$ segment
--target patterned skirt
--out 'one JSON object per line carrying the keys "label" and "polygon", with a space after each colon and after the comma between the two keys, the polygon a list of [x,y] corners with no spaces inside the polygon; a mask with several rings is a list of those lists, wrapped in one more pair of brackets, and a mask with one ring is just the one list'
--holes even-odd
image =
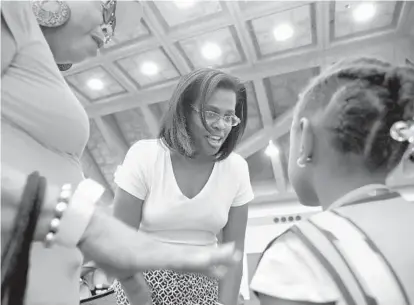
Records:
{"label": "patterned skirt", "polygon": [[[218,280],[209,277],[202,274],[194,273],[180,273],[169,270],[154,270],[144,272],[143,274],[151,292],[151,296],[153,305],[216,305],[218,301]],[[126,295],[118,281],[114,287],[117,301],[117,305],[129,305]]]}

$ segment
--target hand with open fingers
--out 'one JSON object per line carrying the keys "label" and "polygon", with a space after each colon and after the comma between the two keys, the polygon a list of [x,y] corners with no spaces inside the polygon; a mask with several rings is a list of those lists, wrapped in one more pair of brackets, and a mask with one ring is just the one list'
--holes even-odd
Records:
{"label": "hand with open fingers", "polygon": [[[202,273],[209,276],[217,278],[222,278],[226,273],[228,268],[234,265],[241,260],[242,256],[240,253],[235,250],[234,244],[225,244],[227,245],[222,245],[212,248],[186,248],[178,249],[182,247],[178,245],[171,248],[170,253],[177,251],[177,255],[174,259],[173,257],[168,269],[172,269],[177,271],[194,272]],[[181,251],[183,255],[179,255]]]}

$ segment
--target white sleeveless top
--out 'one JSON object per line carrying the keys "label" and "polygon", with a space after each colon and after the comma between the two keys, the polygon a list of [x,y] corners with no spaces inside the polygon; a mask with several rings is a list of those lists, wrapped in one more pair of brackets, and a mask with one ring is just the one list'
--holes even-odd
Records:
{"label": "white sleeveless top", "polygon": [[[413,254],[414,249],[409,241],[413,231],[413,224],[406,220],[412,215],[413,205],[400,197],[393,200],[386,200],[358,205],[358,214],[352,211],[353,205],[347,210],[341,210],[342,214],[351,218],[363,228],[375,228],[375,242],[380,251],[371,253],[362,248],[359,235],[350,235],[351,231],[341,222],[341,217],[336,217],[332,222],[332,217],[328,218],[326,214],[356,199],[372,196],[379,190],[388,188],[384,185],[370,184],[357,189],[350,192],[333,203],[327,211],[318,214],[310,218],[313,223],[328,231],[346,237],[347,247],[343,247],[344,243],[334,243],[337,247],[341,248],[350,266],[349,270],[355,269],[359,271],[356,278],[364,284],[362,291],[368,291],[370,297],[375,297],[379,304],[405,304],[397,287],[390,285],[395,283],[386,281],[389,277],[377,275],[388,275],[385,265],[381,266],[381,251],[386,258],[397,258],[399,265],[393,265],[394,270],[399,270],[399,276],[404,275],[403,271],[407,270],[405,282],[408,295],[414,295],[412,287],[413,279],[412,272],[414,264]],[[336,302],[337,305],[349,304],[334,277],[322,262],[297,234],[289,232],[280,237],[265,251],[252,279],[250,286],[252,290],[269,296],[287,300],[320,303]],[[382,268],[375,268],[377,272],[368,272],[371,266],[378,266]],[[390,235],[394,243],[389,243]],[[357,301],[356,304],[366,304]],[[398,211],[398,207],[404,207]],[[395,213],[393,218],[391,211]],[[405,214],[405,218],[400,216]],[[361,273],[364,277],[360,278]],[[349,243],[350,239],[353,243]]]}
{"label": "white sleeveless top", "polygon": [[[76,186],[84,178],[79,160],[89,136],[89,124],[87,116],[82,106],[71,91],[57,67],[52,54],[31,10],[30,1],[2,1],[1,14],[17,44],[17,52],[9,68],[2,77],[1,95],[2,99],[1,112],[1,163],[10,165],[24,173],[29,174],[37,169],[47,180],[49,184],[61,185],[68,182]],[[79,303],[79,287],[80,269],[83,258],[79,250],[56,247],[46,250],[41,243],[36,243],[32,246],[26,304],[52,305],[73,305]]]}

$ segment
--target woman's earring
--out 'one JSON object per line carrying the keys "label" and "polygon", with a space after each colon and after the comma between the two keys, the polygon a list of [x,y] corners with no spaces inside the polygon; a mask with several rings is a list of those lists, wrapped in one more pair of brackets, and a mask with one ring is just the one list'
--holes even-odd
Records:
{"label": "woman's earring", "polygon": [[36,0],[32,2],[32,10],[34,14],[39,25],[46,27],[58,27],[64,24],[69,20],[71,13],[70,9],[68,5],[65,1],[49,1],[45,0],[41,1]]}
{"label": "woman's earring", "polygon": [[307,163],[311,162],[311,158],[309,157],[306,158],[306,160],[302,160],[304,159],[300,157],[297,159],[297,163],[298,167],[303,168],[305,168]]}

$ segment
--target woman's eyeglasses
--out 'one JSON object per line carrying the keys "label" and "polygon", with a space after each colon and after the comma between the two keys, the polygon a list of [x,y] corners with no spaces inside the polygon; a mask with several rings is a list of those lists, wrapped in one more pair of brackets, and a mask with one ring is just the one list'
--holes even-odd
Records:
{"label": "woman's eyeglasses", "polygon": [[[233,115],[225,115],[223,116],[213,111],[206,110],[205,112],[204,110],[204,116],[207,124],[210,125],[217,123],[219,120],[223,120],[226,126],[230,127],[234,127],[238,125],[241,121],[237,116]],[[195,112],[200,113],[200,111],[196,107],[192,105],[192,108]]]}
{"label": "woman's eyeglasses", "polygon": [[104,34],[105,38],[105,39],[104,43],[108,43],[112,38],[114,36],[116,24],[116,10],[117,0],[108,0],[102,2],[103,14],[103,25],[101,25],[101,28]]}

